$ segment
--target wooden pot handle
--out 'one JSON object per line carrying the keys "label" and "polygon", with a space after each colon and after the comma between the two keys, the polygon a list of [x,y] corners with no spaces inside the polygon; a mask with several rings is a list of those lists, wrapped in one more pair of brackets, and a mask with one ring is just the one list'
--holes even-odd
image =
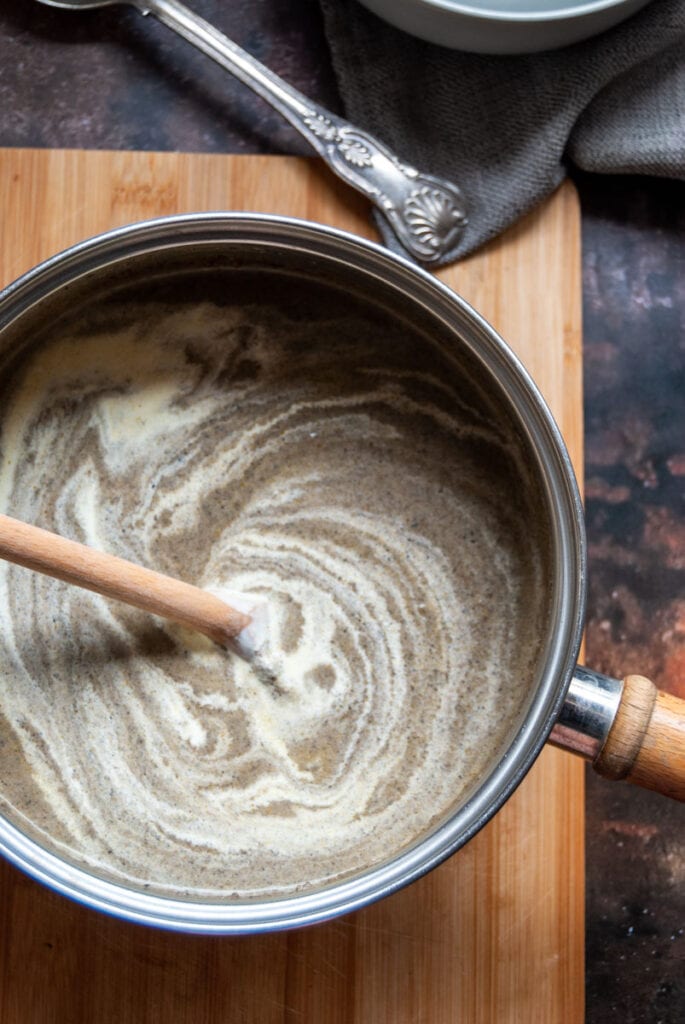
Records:
{"label": "wooden pot handle", "polygon": [[603,748],[592,764],[599,774],[609,779],[625,779],[642,787],[654,790],[685,802],[685,701],[657,689],[651,681],[639,674],[625,677],[623,691],[617,713]]}

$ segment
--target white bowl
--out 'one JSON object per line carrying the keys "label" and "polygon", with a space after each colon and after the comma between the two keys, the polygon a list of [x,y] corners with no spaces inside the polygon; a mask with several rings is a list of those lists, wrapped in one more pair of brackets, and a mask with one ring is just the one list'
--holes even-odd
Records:
{"label": "white bowl", "polygon": [[602,32],[645,6],[648,0],[471,0],[467,4],[455,0],[360,0],[364,5],[386,21],[411,34],[442,46],[479,53],[498,54],[520,54],[561,47]]}

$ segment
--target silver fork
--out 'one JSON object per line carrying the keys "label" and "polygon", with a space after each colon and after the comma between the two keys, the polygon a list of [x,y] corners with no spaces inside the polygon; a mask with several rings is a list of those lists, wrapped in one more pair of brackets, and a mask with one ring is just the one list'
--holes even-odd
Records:
{"label": "silver fork", "polygon": [[402,162],[383,143],[313,102],[176,0],[38,0],[49,6],[81,11],[125,2],[144,15],[151,14],[217,62],[270,104],[297,129],[335,174],[370,200],[390,226],[399,242],[411,257],[426,264],[437,263],[446,256],[459,239],[467,222],[463,198],[457,186],[445,180],[423,173]]}

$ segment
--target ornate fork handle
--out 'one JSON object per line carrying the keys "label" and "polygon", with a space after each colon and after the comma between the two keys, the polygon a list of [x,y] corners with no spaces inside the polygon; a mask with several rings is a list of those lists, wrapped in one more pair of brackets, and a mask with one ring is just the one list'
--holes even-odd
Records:
{"label": "ornate fork handle", "polygon": [[368,198],[385,217],[402,245],[413,258],[425,263],[434,263],[446,256],[461,234],[466,223],[464,203],[459,189],[449,182],[424,174],[402,163],[387,147],[371,136],[314,103],[176,0],[126,0],[144,14],[151,14],[186,39],[251,88],[284,116],[303,136],[337,175]]}

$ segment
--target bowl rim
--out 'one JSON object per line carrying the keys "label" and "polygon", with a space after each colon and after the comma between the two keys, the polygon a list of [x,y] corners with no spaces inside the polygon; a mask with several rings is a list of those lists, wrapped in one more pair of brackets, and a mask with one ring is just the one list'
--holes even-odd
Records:
{"label": "bowl rim", "polygon": [[[631,4],[635,0],[587,0],[579,5],[568,5],[566,0],[560,0],[547,11],[539,10],[516,11],[493,6],[476,6],[471,3],[465,3],[460,0],[411,0],[412,6],[438,10],[447,14],[454,14],[487,21],[520,24],[547,23],[584,17]],[[488,0],[491,4],[494,0]]]}

